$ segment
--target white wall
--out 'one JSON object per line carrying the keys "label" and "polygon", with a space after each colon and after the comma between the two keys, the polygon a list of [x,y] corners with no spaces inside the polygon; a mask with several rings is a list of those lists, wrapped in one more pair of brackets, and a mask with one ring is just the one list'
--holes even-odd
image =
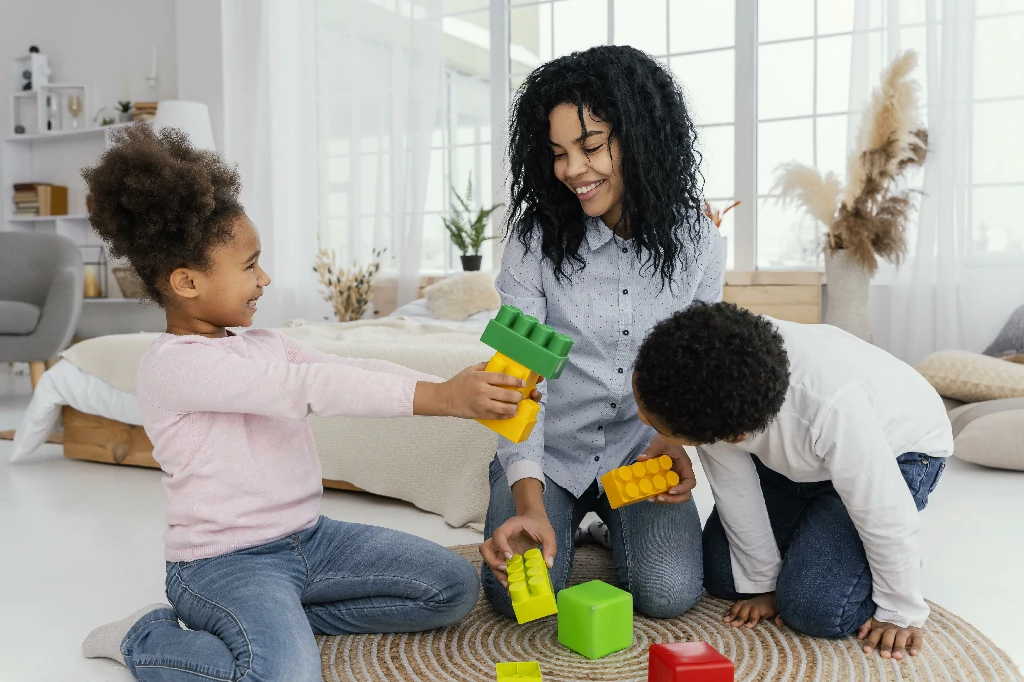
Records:
{"label": "white wall", "polygon": [[0,0],[0,136],[12,135],[10,104],[12,70],[10,66],[12,58],[26,53],[30,45],[36,45],[48,56],[53,72],[51,80],[86,84],[92,88],[92,100],[86,113],[90,121],[101,104],[114,106],[121,95],[121,73],[125,75],[128,96],[132,101],[145,99],[147,95],[145,76],[150,73],[152,46],[157,45],[159,66],[158,99],[171,99],[177,96],[177,50],[175,38],[174,0]]}

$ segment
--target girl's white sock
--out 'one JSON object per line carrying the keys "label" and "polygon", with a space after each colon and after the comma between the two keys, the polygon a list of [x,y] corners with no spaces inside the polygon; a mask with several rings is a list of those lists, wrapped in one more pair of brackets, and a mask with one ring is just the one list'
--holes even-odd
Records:
{"label": "girl's white sock", "polygon": [[167,603],[156,603],[139,610],[125,618],[99,627],[90,632],[82,644],[82,654],[88,658],[108,658],[124,664],[124,660],[120,648],[122,641],[129,631],[143,616],[158,609],[171,608]]}

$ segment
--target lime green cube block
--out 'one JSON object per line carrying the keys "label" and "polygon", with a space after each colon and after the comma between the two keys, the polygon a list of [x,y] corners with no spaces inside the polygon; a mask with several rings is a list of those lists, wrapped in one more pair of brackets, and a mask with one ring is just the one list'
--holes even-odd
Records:
{"label": "lime green cube block", "polygon": [[520,680],[524,682],[542,682],[542,677],[539,662],[505,662],[496,664],[497,682],[510,682],[513,680]]}
{"label": "lime green cube block", "polygon": [[592,660],[600,658],[631,646],[633,642],[633,599],[630,593],[600,581],[595,580],[561,590],[557,596],[558,618],[558,641],[563,645]]}
{"label": "lime green cube block", "polygon": [[524,314],[515,306],[503,305],[493,320],[489,322],[481,338],[482,342],[502,354],[547,379],[558,379],[565,366],[574,341],[570,337],[557,333],[552,327],[539,323],[536,318]]}

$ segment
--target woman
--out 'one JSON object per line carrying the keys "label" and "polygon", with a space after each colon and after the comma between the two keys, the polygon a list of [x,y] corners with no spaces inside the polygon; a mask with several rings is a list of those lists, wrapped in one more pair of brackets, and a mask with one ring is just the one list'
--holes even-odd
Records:
{"label": "woman", "polygon": [[490,467],[491,496],[485,527],[482,574],[485,595],[500,612],[512,617],[503,560],[540,544],[556,591],[566,586],[572,568],[574,532],[587,512],[595,511],[608,525],[619,583],[633,594],[635,609],[651,617],[675,617],[696,604],[702,594],[701,528],[689,491],[695,483],[692,471],[677,458],[680,483],[652,503],[639,503],[612,511],[597,481],[603,473],[634,460],[640,453],[659,454],[673,450],[638,419],[629,379],[639,344],[655,323],[695,301],[719,299],[723,266],[719,235],[701,213],[701,180],[695,130],[680,89],[663,65],[632,47],[604,46],[559,58],[536,69],[521,86],[512,112],[509,143],[512,199],[508,221],[510,234],[497,284],[503,303],[515,306],[576,340],[561,379],[550,382],[532,437],[518,445],[503,440]]}

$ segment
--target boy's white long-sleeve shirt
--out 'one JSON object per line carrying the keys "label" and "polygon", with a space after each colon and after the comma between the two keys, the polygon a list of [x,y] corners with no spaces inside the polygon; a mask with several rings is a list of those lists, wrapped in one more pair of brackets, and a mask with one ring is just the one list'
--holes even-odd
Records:
{"label": "boy's white long-sleeve shirt", "polygon": [[743,594],[773,592],[781,563],[751,453],[767,467],[798,483],[830,480],[846,506],[864,545],[871,570],[876,619],[902,626],[922,626],[930,612],[921,593],[921,566],[918,511],[895,458],[910,451],[944,458],[953,453],[952,429],[940,396],[917,371],[886,352],[836,328],[825,325],[807,325],[773,320],[783,337],[790,362],[790,383],[781,412],[766,430],[736,445],[721,442],[698,448],[729,543],[735,589]]}

